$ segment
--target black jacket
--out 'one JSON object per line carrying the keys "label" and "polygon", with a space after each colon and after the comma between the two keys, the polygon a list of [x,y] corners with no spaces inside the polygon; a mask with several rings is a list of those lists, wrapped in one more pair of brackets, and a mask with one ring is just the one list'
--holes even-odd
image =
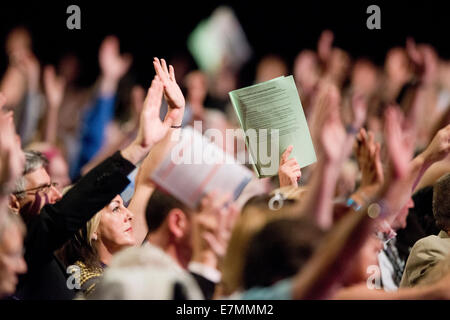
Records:
{"label": "black jacket", "polygon": [[55,257],[54,252],[62,247],[65,242],[99,211],[104,207],[130,183],[127,176],[135,167],[132,163],[122,157],[119,151],[107,159],[92,170],[77,183],[61,200],[54,204],[44,206],[38,215],[27,222],[27,234],[24,241],[25,255],[24,255],[28,270],[26,274],[20,277],[15,297],[19,299],[38,299],[42,300],[55,299],[73,299],[75,291],[69,289],[66,283],[69,275],[60,261]]}

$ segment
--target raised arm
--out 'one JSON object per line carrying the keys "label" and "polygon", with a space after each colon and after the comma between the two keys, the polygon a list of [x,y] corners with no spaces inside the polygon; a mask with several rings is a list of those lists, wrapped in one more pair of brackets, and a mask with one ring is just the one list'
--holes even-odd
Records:
{"label": "raised arm", "polygon": [[[315,138],[315,144],[318,151],[318,162],[314,170],[309,192],[302,211],[312,216],[320,227],[327,230],[332,225],[332,202],[340,167],[343,162],[350,154],[354,139],[354,132],[357,129],[345,130],[341,121],[339,112],[340,100],[339,92],[335,85],[327,85],[322,87],[316,102],[315,110],[316,116],[313,130]],[[359,126],[361,122],[360,116],[356,117],[352,127]]]}
{"label": "raised arm", "polygon": [[[30,254],[40,255],[43,251],[51,252],[60,247],[68,238],[88,221],[92,216],[106,205],[130,183],[127,176],[134,168],[136,164],[143,160],[152,148],[167,135],[171,126],[178,115],[178,110],[171,110],[164,121],[159,119],[160,105],[148,103],[144,108],[141,114],[139,130],[136,139],[127,147],[106,160],[92,170],[85,176],[58,202],[52,205],[46,205],[41,211],[39,218],[35,220],[27,237],[27,243],[33,247],[33,240],[40,239],[36,242],[37,250],[29,250]],[[162,85],[156,77],[149,90],[149,95],[154,97],[154,91],[159,92],[157,88],[161,89]]]}
{"label": "raised arm", "polygon": [[[148,231],[145,215],[146,206],[154,189],[154,185],[149,177],[167,151],[171,144],[170,142],[172,133],[178,130],[178,124],[181,124],[185,105],[185,100],[180,88],[176,82],[174,70],[172,66],[167,67],[164,59],[159,60],[155,57],[154,64],[156,74],[155,78],[144,102],[144,110],[150,108],[160,109],[162,96],[165,96],[169,105],[169,109],[165,118],[165,122],[169,121],[171,123],[170,127],[161,129],[163,131],[168,130],[169,134],[162,138],[155,148],[155,152],[150,153],[143,162],[136,177],[135,192],[131,200],[128,208],[134,213],[135,218],[133,224],[138,245],[144,241]],[[160,125],[156,123],[156,129]]]}
{"label": "raised arm", "polygon": [[0,93],[0,225],[2,222],[3,215],[7,209],[9,193],[14,189],[16,180],[22,173],[25,161],[24,153],[22,153],[20,139],[16,134],[14,125],[12,112],[4,113],[2,109],[5,102],[4,96]]}
{"label": "raised arm", "polygon": [[325,238],[312,257],[294,279],[293,292],[293,297],[297,299],[317,299],[333,296],[339,287],[354,256],[364,244],[368,236],[375,230],[376,222],[389,217],[397,212],[395,208],[404,187],[404,181],[407,176],[410,159],[398,152],[395,148],[403,143],[403,137],[400,127],[393,112],[386,112],[386,124],[385,124],[389,154],[391,173],[387,176],[381,189],[360,211],[351,210],[336,224]]}
{"label": "raised arm", "polygon": [[58,121],[58,113],[64,97],[65,81],[62,77],[58,77],[55,72],[55,68],[52,66],[46,66],[44,69],[43,77],[45,92],[47,103],[46,127],[45,134],[45,141],[55,145],[57,139]]}

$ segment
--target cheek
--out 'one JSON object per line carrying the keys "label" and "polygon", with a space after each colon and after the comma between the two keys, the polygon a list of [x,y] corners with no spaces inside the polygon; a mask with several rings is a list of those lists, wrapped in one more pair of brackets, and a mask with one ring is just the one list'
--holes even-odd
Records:
{"label": "cheek", "polygon": [[103,242],[107,244],[122,245],[134,244],[134,237],[132,232],[124,232],[124,225],[122,221],[123,219],[118,216],[116,217],[108,217],[104,219],[102,218],[100,225],[100,231],[101,237]]}

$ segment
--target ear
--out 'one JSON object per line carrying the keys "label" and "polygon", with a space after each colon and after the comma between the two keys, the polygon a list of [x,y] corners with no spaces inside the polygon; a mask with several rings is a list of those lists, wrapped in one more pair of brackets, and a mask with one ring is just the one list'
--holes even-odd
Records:
{"label": "ear", "polygon": [[9,201],[8,206],[11,211],[17,214],[19,214],[20,207],[20,203],[16,196],[11,194],[10,196],[9,194]]}
{"label": "ear", "polygon": [[98,235],[96,230],[94,233],[93,231],[92,238],[91,240],[95,241],[98,240]]}
{"label": "ear", "polygon": [[173,235],[178,239],[183,237],[185,235],[187,224],[187,217],[185,213],[181,210],[179,209],[172,209],[169,213],[167,218],[169,231]]}

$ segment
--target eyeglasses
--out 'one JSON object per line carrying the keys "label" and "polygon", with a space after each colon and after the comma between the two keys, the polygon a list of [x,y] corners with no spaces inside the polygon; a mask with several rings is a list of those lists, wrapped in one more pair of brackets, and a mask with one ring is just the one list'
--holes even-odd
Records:
{"label": "eyeglasses", "polygon": [[26,190],[14,192],[13,194],[15,195],[32,192],[33,191],[37,191],[37,192],[41,191],[44,193],[48,193],[52,187],[57,187],[59,183],[55,182],[51,182],[50,184],[43,185],[38,187],[32,188]]}

